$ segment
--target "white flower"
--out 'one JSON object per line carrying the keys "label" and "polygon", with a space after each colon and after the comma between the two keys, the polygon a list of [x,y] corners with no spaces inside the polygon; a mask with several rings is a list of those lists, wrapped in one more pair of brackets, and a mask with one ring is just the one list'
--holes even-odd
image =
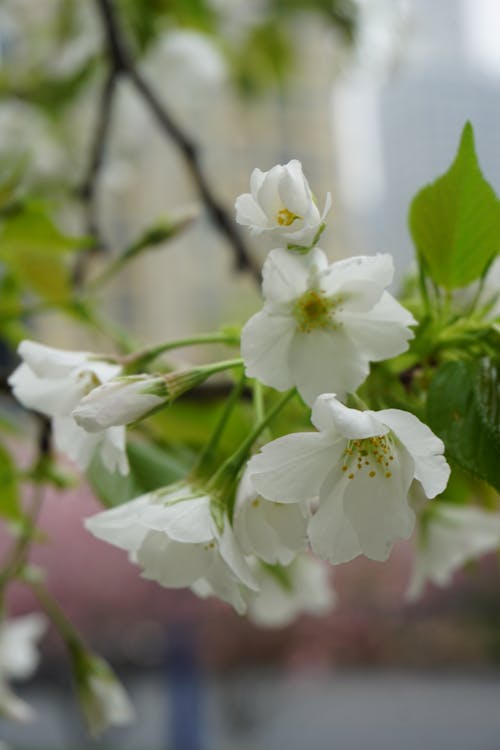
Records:
{"label": "white flower", "polygon": [[307,540],[307,529],[308,515],[300,505],[271,502],[259,496],[252,484],[247,471],[243,476],[237,491],[234,514],[234,533],[245,555],[253,555],[270,564],[278,563],[287,566],[294,558],[299,550],[305,547]]}
{"label": "white flower", "polygon": [[113,427],[96,435],[89,435],[79,427],[70,415],[82,397],[97,386],[118,375],[121,371],[120,365],[102,361],[93,353],[55,349],[26,339],[19,345],[19,354],[24,361],[9,377],[9,382],[17,399],[27,408],[41,412],[53,419],[54,441],[57,449],[70,457],[83,471],[87,468],[94,454],[98,449],[106,469],[113,471],[117,468],[123,474],[128,473],[128,463],[125,451],[125,428]]}
{"label": "white flower", "polygon": [[406,595],[409,600],[415,600],[420,596],[427,580],[439,586],[444,586],[449,583],[454,573],[468,561],[500,547],[500,513],[486,511],[477,507],[458,505],[438,500],[433,506],[421,514],[417,541],[416,556],[411,579]]}
{"label": "white flower", "polygon": [[414,524],[414,512],[408,502],[408,491],[414,478],[421,484],[426,497],[433,497],[445,489],[450,470],[443,456],[443,442],[412,414],[400,410],[360,411],[348,408],[338,401],[333,394],[324,394],[315,401],[311,420],[319,433],[296,433],[278,439],[264,446],[261,453],[250,460],[248,470],[253,484],[264,497],[282,502],[303,502],[317,497],[319,505],[309,524],[308,531],[313,551],[333,563],[347,562],[361,553],[374,560],[387,560],[395,540],[410,537]]}
{"label": "white flower", "polygon": [[100,735],[103,731],[112,726],[120,726],[130,723],[135,717],[134,709],[124,688],[110,667],[103,659],[88,651],[78,649],[73,655],[73,663],[77,692],[80,703],[90,734],[94,736]]}
{"label": "white flower", "polygon": [[254,572],[260,588],[259,592],[249,592],[246,597],[248,604],[248,618],[261,627],[283,627],[291,623],[301,614],[324,615],[335,605],[335,595],[330,583],[327,569],[324,563],[305,554],[296,557],[289,567],[263,565],[256,561]]}
{"label": "white flower", "polygon": [[119,507],[100,513],[86,521],[86,527],[97,537],[128,551],[133,561],[138,563],[143,569],[143,577],[156,581],[166,587],[176,587],[192,586],[203,580],[210,587],[210,591],[223,600],[232,604],[239,613],[245,611],[245,603],[240,590],[241,586],[257,588],[251,573],[234,536],[230,523],[224,516],[221,520],[222,531],[213,518],[212,497],[204,491],[183,483],[179,483],[144,495]]}
{"label": "white flower", "polygon": [[413,317],[385,289],[393,277],[393,264],[391,255],[360,256],[329,264],[325,254],[318,247],[305,256],[300,256],[279,248],[271,251],[263,267],[263,293],[266,301],[263,309],[248,321],[242,330],[241,347],[247,375],[281,391],[296,386],[304,400],[310,405],[320,393],[335,392],[342,394],[355,391],[369,373],[369,362],[383,360],[405,351],[413,335],[408,326],[415,323]]}
{"label": "white flower", "polygon": [[0,624],[0,715],[18,721],[28,721],[32,719],[34,714],[30,706],[16,696],[11,690],[9,684],[9,679],[25,679],[31,676],[38,666],[39,658],[37,643],[44,633],[47,626],[46,619],[40,614],[36,613],[3,621]]}
{"label": "white flower", "polygon": [[331,198],[328,192],[323,213],[320,214],[299,161],[294,159],[284,165],[277,165],[265,173],[258,169],[253,170],[250,180],[251,193],[240,195],[235,202],[237,223],[248,226],[252,232],[258,234],[266,232],[277,238],[286,240],[289,245],[308,248],[315,244],[324,226],[324,218],[331,205]]}

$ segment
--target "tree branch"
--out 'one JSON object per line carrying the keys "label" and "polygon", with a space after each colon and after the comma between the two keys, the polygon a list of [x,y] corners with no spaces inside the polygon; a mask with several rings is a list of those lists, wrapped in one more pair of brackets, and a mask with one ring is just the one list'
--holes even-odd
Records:
{"label": "tree branch", "polygon": [[216,228],[225,236],[233,251],[236,270],[249,272],[259,285],[261,278],[260,270],[253,260],[249,250],[236,225],[225,209],[218,201],[202,168],[198,146],[186,135],[175,121],[149,84],[143,77],[126,45],[115,9],[111,0],[96,0],[97,7],[101,16],[106,36],[111,69],[128,77],[155,117],[162,131],[176,146],[180,153]]}
{"label": "tree branch", "polygon": [[76,287],[80,287],[85,279],[87,265],[90,258],[94,253],[105,250],[105,243],[101,235],[99,227],[97,203],[97,195],[98,185],[104,162],[111,126],[112,113],[119,72],[116,67],[111,66],[103,85],[98,106],[95,129],[91,145],[87,170],[81,185],[78,190],[78,194],[84,205],[85,213],[85,230],[92,241],[91,246],[78,255],[73,271],[73,281]]}

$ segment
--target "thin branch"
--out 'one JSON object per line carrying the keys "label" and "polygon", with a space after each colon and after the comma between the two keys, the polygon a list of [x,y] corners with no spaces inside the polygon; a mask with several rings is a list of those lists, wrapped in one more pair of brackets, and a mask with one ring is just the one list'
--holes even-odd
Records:
{"label": "thin branch", "polygon": [[111,0],[95,0],[102,19],[106,35],[109,55],[112,69],[127,76],[154,115],[162,131],[177,147],[193,180],[215,226],[231,245],[235,260],[236,270],[248,271],[259,285],[261,277],[260,270],[254,262],[238,228],[226,210],[218,201],[202,168],[198,146],[187,136],[175,121],[149,84],[142,76],[126,45],[115,9]]}
{"label": "thin branch", "polygon": [[112,65],[107,75],[101,93],[98,106],[95,129],[90,148],[89,159],[86,174],[78,191],[79,196],[83,203],[85,210],[85,230],[92,242],[89,248],[79,254],[73,271],[73,280],[76,287],[81,286],[86,276],[86,269],[89,259],[94,253],[105,250],[105,243],[100,232],[98,218],[97,197],[98,185],[104,163],[111,125],[112,113],[119,73],[116,67]]}

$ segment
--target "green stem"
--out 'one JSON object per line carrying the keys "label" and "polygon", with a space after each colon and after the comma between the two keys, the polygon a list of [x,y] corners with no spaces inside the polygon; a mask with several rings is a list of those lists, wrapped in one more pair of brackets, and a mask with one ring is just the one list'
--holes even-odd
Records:
{"label": "green stem", "polygon": [[234,358],[236,359],[225,360],[212,364],[204,365],[194,368],[199,372],[204,373],[207,377],[212,374],[234,368],[238,367],[242,367],[244,363],[242,358]]}
{"label": "green stem", "polygon": [[264,403],[263,390],[263,385],[259,380],[255,379],[252,384],[253,396],[253,401],[255,420],[255,425],[257,425],[264,419],[265,415]]}
{"label": "green stem", "polygon": [[24,523],[23,530],[11,550],[7,560],[0,574],[0,595],[2,595],[5,588],[9,582],[17,577],[22,571],[25,566],[31,543],[33,539],[37,521],[44,499],[43,485],[37,484],[34,488],[34,493],[32,506]]}
{"label": "green stem", "polygon": [[293,389],[284,394],[282,398],[275,404],[261,421],[257,424],[239,447],[222,465],[213,477],[209,484],[209,489],[225,491],[230,491],[236,480],[237,476],[247,457],[254,443],[262,432],[295,394],[297,390]]}
{"label": "green stem", "polygon": [[45,611],[70,650],[79,649],[86,649],[86,644],[74,626],[53,597],[49,593],[42,583],[28,580],[26,582],[36,596]]}
{"label": "green stem", "polygon": [[86,311],[88,322],[93,325],[101,332],[113,340],[123,353],[128,354],[137,349],[137,345],[128,332],[116,323],[89,307]]}
{"label": "green stem", "polygon": [[175,340],[151,347],[130,355],[124,358],[124,363],[127,368],[131,366],[137,369],[147,364],[155,359],[164,352],[179,348],[202,344],[217,343],[221,343],[229,345],[239,345],[239,337],[234,335],[222,332],[207,333],[185,338]]}
{"label": "green stem", "polygon": [[234,387],[229,397],[226,402],[212,434],[208,442],[202,451],[197,460],[192,472],[193,476],[202,476],[210,466],[224,430],[229,419],[235,407],[239,400],[246,381],[247,380],[243,371],[241,377]]}

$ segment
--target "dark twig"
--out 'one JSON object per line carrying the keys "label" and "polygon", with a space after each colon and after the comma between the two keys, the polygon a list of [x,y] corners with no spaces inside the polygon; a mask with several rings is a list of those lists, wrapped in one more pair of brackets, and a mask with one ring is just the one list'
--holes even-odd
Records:
{"label": "dark twig", "polygon": [[105,244],[100,232],[98,219],[97,196],[98,184],[104,162],[110,132],[113,106],[118,78],[118,70],[113,66],[109,70],[104,83],[99,101],[94,134],[91,144],[87,172],[78,191],[79,196],[83,203],[85,210],[85,230],[91,241],[90,247],[79,254],[73,271],[73,282],[77,288],[82,285],[86,275],[86,267],[91,255],[105,249]]}
{"label": "dark twig", "polygon": [[133,84],[154,115],[162,131],[177,147],[183,158],[211,218],[217,229],[226,237],[232,248],[235,259],[235,265],[238,270],[248,271],[259,284],[260,282],[260,270],[254,262],[237,226],[215,196],[202,168],[198,146],[183,132],[138,69],[125,43],[112,0],[96,0],[97,6],[102,18],[106,34],[109,55],[112,69],[127,76]]}

